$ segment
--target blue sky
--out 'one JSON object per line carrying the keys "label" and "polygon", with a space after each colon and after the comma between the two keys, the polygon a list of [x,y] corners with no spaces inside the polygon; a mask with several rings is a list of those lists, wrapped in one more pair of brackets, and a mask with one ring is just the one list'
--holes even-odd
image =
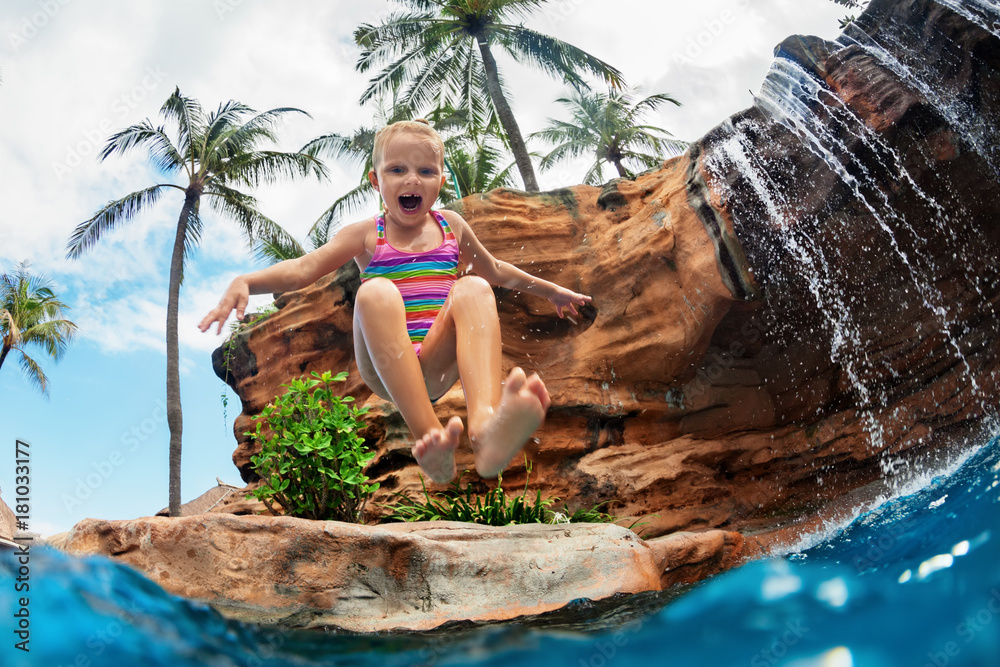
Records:
{"label": "blue sky", "polygon": [[[0,270],[10,270],[22,259],[50,280],[81,330],[59,364],[39,356],[52,383],[48,399],[25,382],[12,355],[0,371],[0,490],[12,505],[15,438],[31,443],[31,529],[46,535],[63,531],[84,517],[123,519],[152,514],[167,504],[164,319],[170,242],[182,200],[171,194],[133,224],[109,234],[81,260],[65,260],[65,247],[72,229],[107,201],[162,180],[139,154],[99,162],[95,155],[111,133],[146,118],[156,120],[159,107],[177,86],[209,110],[232,98],[259,110],[292,105],[313,115],[291,119],[281,128],[282,149],[294,150],[315,136],[373,125],[374,110],[356,103],[368,79],[352,69],[358,54],[350,36],[357,25],[378,22],[396,5],[382,0],[361,2],[305,0],[281,4],[259,0],[177,0],[155,2],[44,0],[5,0],[0,10],[0,199]],[[705,0],[696,4],[655,0],[616,0],[611,25],[605,0],[554,0],[527,25],[566,40],[612,63],[646,93],[669,92],[683,103],[650,120],[682,139],[694,140],[733,113],[749,106],[768,68],[775,43],[795,32],[833,38],[844,9],[826,0]],[[225,416],[220,396],[225,386],[212,373],[210,354],[223,340],[194,328],[236,274],[256,268],[234,225],[208,215],[201,248],[187,264],[180,306],[181,376],[184,417],[183,501],[191,500],[221,480],[240,483],[231,456],[235,443],[231,428],[240,403],[232,394]],[[264,212],[300,238],[325,207],[359,180],[349,165],[331,164],[329,182],[291,182],[256,192]],[[547,117],[561,115],[555,99],[569,91],[544,75],[500,59],[525,134],[544,128]],[[582,178],[583,165],[569,165],[538,176],[543,189],[575,184]]]}

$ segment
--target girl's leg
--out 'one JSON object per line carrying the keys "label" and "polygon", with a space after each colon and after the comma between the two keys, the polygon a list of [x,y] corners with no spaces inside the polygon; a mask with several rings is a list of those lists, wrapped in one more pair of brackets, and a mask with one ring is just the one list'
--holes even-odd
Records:
{"label": "girl's leg", "polygon": [[362,283],[357,295],[355,306],[355,344],[357,361],[362,377],[376,394],[393,401],[419,443],[427,442],[420,447],[414,446],[414,453],[420,466],[434,481],[447,482],[454,476],[454,451],[463,428],[459,417],[453,417],[446,428],[442,428],[429,399],[421,366],[406,332],[405,311],[401,295],[393,283],[387,279],[377,278]]}
{"label": "girl's leg", "polygon": [[[423,342],[420,360],[430,391],[445,391],[454,383],[456,370],[461,379],[468,407],[469,436],[473,446],[477,470],[484,477],[496,477],[521,448],[527,439],[541,424],[549,404],[549,396],[537,374],[527,378],[520,368],[512,370],[505,384],[501,386],[501,344],[499,324],[494,294],[486,281],[473,275],[457,280],[446,302]],[[439,377],[444,384],[441,388],[437,383]]]}

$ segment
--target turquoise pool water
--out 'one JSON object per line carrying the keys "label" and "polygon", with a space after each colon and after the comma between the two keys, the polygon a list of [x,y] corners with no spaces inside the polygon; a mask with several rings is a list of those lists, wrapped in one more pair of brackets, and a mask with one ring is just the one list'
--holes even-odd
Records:
{"label": "turquoise pool water", "polygon": [[[358,665],[385,667],[400,665],[515,665],[519,667],[669,665],[923,666],[968,665],[997,666],[1000,660],[1000,445],[995,438],[983,444],[955,468],[880,504],[843,526],[833,526],[807,540],[816,544],[770,560],[752,563],[673,596],[651,595],[596,605],[580,600],[566,613],[519,624],[454,629],[428,636],[356,636],[320,632],[287,632],[226,621],[209,608],[173,597],[131,570],[102,558],[75,559],[43,548],[31,551],[31,653],[17,651],[9,613],[6,622],[0,664],[54,666],[279,666]],[[0,561],[0,609],[17,609],[14,586],[17,563],[6,553]]]}

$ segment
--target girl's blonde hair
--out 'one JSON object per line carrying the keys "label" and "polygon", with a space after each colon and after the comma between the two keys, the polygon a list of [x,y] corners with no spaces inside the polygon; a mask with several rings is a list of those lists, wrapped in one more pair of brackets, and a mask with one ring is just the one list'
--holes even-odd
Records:
{"label": "girl's blonde hair", "polygon": [[375,134],[372,156],[373,169],[377,169],[382,164],[385,147],[392,138],[401,133],[408,133],[426,139],[440,159],[440,164],[443,169],[444,157],[444,144],[440,136],[430,125],[426,120],[421,118],[409,121],[398,121],[383,127]]}

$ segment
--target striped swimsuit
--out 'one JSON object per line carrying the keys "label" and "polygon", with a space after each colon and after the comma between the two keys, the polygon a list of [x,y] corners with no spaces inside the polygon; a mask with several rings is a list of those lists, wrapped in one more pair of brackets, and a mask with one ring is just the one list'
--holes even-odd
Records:
{"label": "striped swimsuit", "polygon": [[380,214],[376,217],[377,237],[376,247],[372,259],[361,275],[362,282],[377,277],[383,277],[392,281],[400,291],[405,306],[407,331],[418,357],[425,336],[443,306],[457,275],[459,249],[457,241],[445,218],[436,211],[430,211],[444,232],[444,240],[437,248],[425,252],[411,253],[396,250],[387,242],[384,215]]}

